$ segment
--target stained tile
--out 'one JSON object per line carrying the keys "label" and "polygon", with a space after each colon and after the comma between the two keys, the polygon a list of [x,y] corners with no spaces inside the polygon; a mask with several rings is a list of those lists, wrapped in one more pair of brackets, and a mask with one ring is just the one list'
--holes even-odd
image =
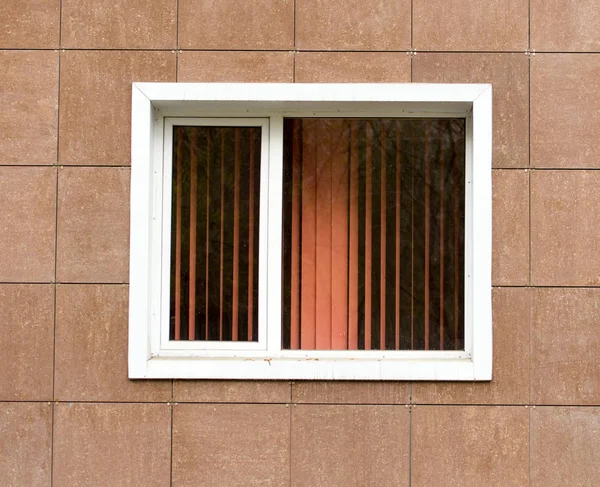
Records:
{"label": "stained tile", "polygon": [[13,402],[11,403],[0,403],[0,462],[0,476],[3,486],[10,487],[32,486],[41,487],[51,487],[51,454],[52,432],[52,405],[48,403],[33,403]]}
{"label": "stained tile", "polygon": [[28,285],[24,284],[10,285],[0,285],[0,331],[0,371],[0,400],[19,401],[34,400],[52,400],[53,360],[54,296],[53,285]]}
{"label": "stained tile", "polygon": [[412,402],[419,404],[527,404],[529,393],[529,317],[530,305],[529,290],[521,288],[494,288],[492,297],[494,354],[493,359],[493,374],[491,382],[414,382],[412,388]]}
{"label": "stained tile", "polygon": [[531,487],[596,486],[598,481],[598,465],[600,465],[600,408],[539,407],[532,410],[531,417]]}
{"label": "stained tile", "polygon": [[532,290],[531,357],[531,401],[536,404],[584,404],[595,405],[600,404],[600,370],[598,359],[600,352],[600,289],[539,288]]}
{"label": "stained tile", "polygon": [[600,171],[566,171],[534,171],[531,175],[531,268],[533,285],[556,286],[573,286],[600,285],[600,255],[598,251],[598,241],[600,241],[600,217],[598,191],[600,187]]}
{"label": "stained tile", "polygon": [[343,404],[407,404],[409,400],[409,382],[369,382],[359,381],[355,382],[341,381],[294,381],[292,385],[292,403],[320,403]]}
{"label": "stained tile", "polygon": [[293,82],[293,54],[285,52],[214,51],[184,51],[179,54],[178,73],[178,81],[187,82]]}
{"label": "stained tile", "polygon": [[528,0],[494,0],[483,2],[476,0],[413,0],[413,48],[419,50],[452,51],[501,51],[516,50],[525,51],[528,46]]}
{"label": "stained tile", "polygon": [[53,280],[54,272],[56,213],[56,168],[48,167],[0,167],[0,244],[2,251],[0,259],[0,282],[49,282]]}
{"label": "stained tile", "polygon": [[411,447],[412,458],[411,465],[412,478],[410,484],[414,487],[444,486],[477,487],[485,486],[520,487],[528,485],[529,475],[529,410],[524,407],[478,406],[416,406],[412,412]]}
{"label": "stained tile", "polygon": [[171,380],[144,380],[132,381],[128,379],[128,285],[58,285],[56,295],[56,332],[55,399],[62,401],[128,401],[132,402],[155,401],[169,401],[171,397]]}
{"label": "stained tile", "polygon": [[207,1],[179,0],[179,26],[178,30],[179,48],[184,49],[265,50],[292,49],[294,40],[294,0],[248,0],[242,3],[234,0]]}
{"label": "stained tile", "polygon": [[171,406],[160,404],[88,404],[60,403],[55,405],[55,417],[53,456],[53,486],[131,486],[164,487],[170,483],[170,472]]}
{"label": "stained tile", "polygon": [[290,403],[290,381],[262,381],[240,380],[176,380],[174,384],[173,394],[174,400],[179,402],[236,403]]}
{"label": "stained tile", "polygon": [[64,167],[59,170],[57,247],[57,282],[95,282],[104,283],[128,281],[129,255],[129,194],[130,172],[129,168],[92,167]]}
{"label": "stained tile", "polygon": [[491,83],[493,90],[493,166],[507,168],[527,168],[529,155],[528,72],[528,59],[524,54],[494,53],[419,53],[413,60],[413,81],[431,83]]}
{"label": "stained tile", "polygon": [[369,83],[384,82],[397,83],[410,82],[411,60],[405,53],[387,53],[383,52],[377,53],[353,52],[301,52],[296,54],[295,81],[303,83],[330,82],[360,82]]}
{"label": "stained tile", "polygon": [[79,51],[71,50],[61,53],[60,108],[61,112],[59,129],[60,147],[60,164],[92,165],[126,165],[130,163],[131,105],[131,82],[175,81],[176,67],[176,54],[171,52],[147,51]]}
{"label": "stained tile", "polygon": [[492,281],[494,285],[526,285],[529,281],[529,175],[527,170],[493,170],[493,219],[492,230],[493,234],[492,251]]}
{"label": "stained tile", "polygon": [[293,405],[292,412],[291,478],[293,486],[330,486],[334,485],[355,486],[409,486],[408,456],[409,434],[408,419],[409,415],[407,407],[397,406],[335,406]]}
{"label": "stained tile", "polygon": [[203,487],[218,486],[289,486],[289,479],[290,407],[282,405],[246,405],[220,404],[210,405],[188,404],[176,404],[174,408],[173,425],[173,487],[202,485]]}
{"label": "stained tile", "polygon": [[58,47],[59,35],[60,0],[3,0],[0,4],[0,17],[2,25],[0,32],[0,48],[23,49],[33,49],[54,48]]}
{"label": "stained tile", "polygon": [[411,0],[353,0],[349,1],[339,0],[296,0],[296,47],[301,50],[329,50],[368,51],[407,50],[411,48]]}
{"label": "stained tile", "polygon": [[600,51],[600,6],[596,0],[579,0],[575,2],[568,0],[531,0],[531,48],[537,51]]}
{"label": "stained tile", "polygon": [[539,54],[531,58],[531,166],[541,168],[600,168],[600,144],[598,144],[598,134],[600,130],[600,120],[597,115],[600,111],[600,54]]}
{"label": "stained tile", "polygon": [[62,17],[61,39],[62,47],[71,48],[87,48],[96,49],[100,48],[121,49],[172,49],[176,47],[176,16],[177,0],[130,0],[125,2],[110,0],[62,0]]}
{"label": "stained tile", "polygon": [[[0,164],[23,165],[55,164],[57,156],[58,92],[58,53],[51,51],[0,51],[0,85],[2,89],[0,99],[3,109],[0,115]],[[2,16],[3,4],[0,8],[0,19]]]}

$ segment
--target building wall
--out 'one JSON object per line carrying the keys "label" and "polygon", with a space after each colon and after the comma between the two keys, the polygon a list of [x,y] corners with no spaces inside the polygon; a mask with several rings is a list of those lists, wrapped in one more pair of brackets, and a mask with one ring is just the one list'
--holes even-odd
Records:
{"label": "building wall", "polygon": [[[0,412],[0,484],[7,486],[232,486],[236,485],[353,486],[596,486],[600,454],[600,128],[600,4],[594,0],[327,0],[134,0],[3,0],[0,4]],[[132,81],[402,82],[490,82],[494,84],[493,259],[494,378],[491,383],[128,381],[127,373],[130,94]]]}

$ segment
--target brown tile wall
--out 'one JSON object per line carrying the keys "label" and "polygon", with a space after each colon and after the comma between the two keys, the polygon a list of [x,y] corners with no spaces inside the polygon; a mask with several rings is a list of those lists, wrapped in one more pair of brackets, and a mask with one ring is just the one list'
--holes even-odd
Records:
{"label": "brown tile wall", "polygon": [[[2,0],[0,4],[0,305],[0,483],[4,486],[338,486],[597,486],[600,461],[600,194],[600,8],[594,0],[258,0]],[[396,82],[490,82],[494,85],[493,270],[494,378],[490,383],[194,381],[128,381],[127,368],[130,97],[132,81]]]}

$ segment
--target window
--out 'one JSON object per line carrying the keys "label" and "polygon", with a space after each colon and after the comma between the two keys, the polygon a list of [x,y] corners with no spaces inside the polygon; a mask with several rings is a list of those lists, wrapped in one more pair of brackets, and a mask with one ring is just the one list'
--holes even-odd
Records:
{"label": "window", "polygon": [[489,85],[401,85],[197,84],[139,83],[133,86],[129,377],[134,378],[200,378],[489,380],[491,376],[491,92]]}

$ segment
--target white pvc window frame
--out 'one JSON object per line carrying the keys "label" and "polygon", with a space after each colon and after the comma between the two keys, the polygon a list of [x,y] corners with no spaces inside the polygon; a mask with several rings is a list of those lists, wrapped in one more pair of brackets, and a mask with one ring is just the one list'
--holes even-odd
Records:
{"label": "white pvc window frame", "polygon": [[[132,83],[132,145],[129,334],[129,378],[279,379],[406,380],[491,380],[492,372],[491,249],[491,216],[492,88],[485,84],[272,84],[191,83]],[[283,121],[284,117],[460,117],[466,119],[465,254],[465,351],[347,351],[283,350],[281,346],[281,260],[283,168]],[[259,247],[259,342],[169,341],[168,326],[172,131],[173,125],[244,125],[261,127],[261,176]]]}

